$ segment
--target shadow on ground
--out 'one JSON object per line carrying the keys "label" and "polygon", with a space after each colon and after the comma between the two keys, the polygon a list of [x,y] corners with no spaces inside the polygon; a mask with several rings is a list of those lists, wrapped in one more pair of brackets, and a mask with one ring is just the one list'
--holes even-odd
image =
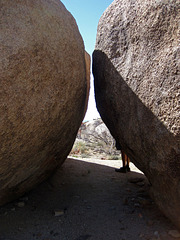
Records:
{"label": "shadow on ground", "polygon": [[103,165],[103,160],[91,162],[72,159],[67,159],[52,177],[19,200],[6,205],[0,208],[0,240],[98,240],[128,240],[143,239],[150,240],[154,239],[169,240],[174,239],[167,233],[175,228],[161,213],[148,195],[148,184],[147,180],[143,174],[135,172],[131,172],[127,174],[116,173],[113,168],[118,166],[120,161],[108,161],[108,166]]}

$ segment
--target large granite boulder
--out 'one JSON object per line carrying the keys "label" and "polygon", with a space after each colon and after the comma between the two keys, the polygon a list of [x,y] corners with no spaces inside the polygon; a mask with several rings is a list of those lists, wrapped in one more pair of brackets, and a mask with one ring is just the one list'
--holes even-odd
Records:
{"label": "large granite boulder", "polygon": [[93,55],[93,72],[95,80],[95,94],[97,107],[103,120],[106,124],[114,137],[121,145],[132,161],[138,168],[144,172],[152,185],[151,190],[153,197],[160,208],[180,229],[180,140],[179,136],[180,132],[180,80],[179,75],[180,57],[178,20],[180,16],[180,2],[177,0],[172,1],[126,0],[115,0],[104,13],[101,18],[98,25],[96,45]]}
{"label": "large granite boulder", "polygon": [[1,52],[0,67],[0,151],[0,205],[17,197],[27,191],[47,177],[57,166],[62,164],[71,150],[73,144],[84,115],[85,103],[87,96],[87,86],[84,45],[75,21],[71,14],[67,11],[62,3],[58,0],[46,0],[40,1],[30,0],[24,1],[12,0],[0,0],[0,36],[0,48]]}

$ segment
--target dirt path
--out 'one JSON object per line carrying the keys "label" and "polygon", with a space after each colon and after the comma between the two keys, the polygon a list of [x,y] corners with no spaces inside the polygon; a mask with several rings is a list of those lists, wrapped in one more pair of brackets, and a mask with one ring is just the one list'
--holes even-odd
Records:
{"label": "dirt path", "polygon": [[169,240],[180,239],[171,237],[168,233],[175,228],[161,213],[148,195],[148,184],[144,176],[140,173],[138,173],[136,168],[131,165],[133,171],[127,174],[116,173],[113,168],[119,167],[120,161],[89,160],[83,160],[67,159],[61,168],[47,181],[42,184],[18,201],[11,203],[0,208],[0,240],[98,240],[136,240],[140,239],[151,240],[155,239],[164,240]]}

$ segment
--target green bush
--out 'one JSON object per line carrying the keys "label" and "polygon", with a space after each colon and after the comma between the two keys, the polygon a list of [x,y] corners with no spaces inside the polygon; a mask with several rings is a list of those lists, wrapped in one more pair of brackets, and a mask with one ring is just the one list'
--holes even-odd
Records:
{"label": "green bush", "polygon": [[116,155],[110,155],[106,158],[109,160],[120,160],[122,158],[120,156]]}
{"label": "green bush", "polygon": [[86,144],[82,141],[76,141],[71,151],[71,154],[81,154],[86,153],[87,149]]}
{"label": "green bush", "polygon": [[82,153],[81,156],[83,158],[87,158],[91,155],[84,153]]}
{"label": "green bush", "polygon": [[99,147],[103,147],[104,145],[104,143],[102,142],[97,142],[97,146]]}

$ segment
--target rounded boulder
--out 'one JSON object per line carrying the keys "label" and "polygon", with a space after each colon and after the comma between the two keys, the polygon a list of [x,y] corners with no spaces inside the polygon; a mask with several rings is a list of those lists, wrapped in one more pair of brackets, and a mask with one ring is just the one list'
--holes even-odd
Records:
{"label": "rounded boulder", "polygon": [[85,54],[84,45],[76,23],[74,19],[61,2],[57,0],[43,0],[38,1],[32,0],[24,1],[12,0],[2,0],[0,3],[0,36],[0,48],[1,52],[0,65],[0,70],[1,74],[0,81],[0,178],[0,205],[18,197],[49,176],[57,167],[63,163],[70,151],[74,142],[79,127],[83,119],[87,96],[87,88]]}

